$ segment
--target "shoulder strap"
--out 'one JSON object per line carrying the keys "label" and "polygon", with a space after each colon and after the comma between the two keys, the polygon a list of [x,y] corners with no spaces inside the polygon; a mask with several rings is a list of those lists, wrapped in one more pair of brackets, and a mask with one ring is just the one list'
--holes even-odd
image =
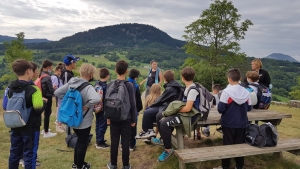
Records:
{"label": "shoulder strap", "polygon": [[67,82],[67,72],[65,72],[65,79],[64,84],[68,83]]}
{"label": "shoulder strap", "polygon": [[80,91],[79,92],[85,88],[86,86],[91,85],[91,84],[87,82],[83,82],[81,85],[76,88],[76,90]]}
{"label": "shoulder strap", "polygon": [[187,97],[191,89],[195,89],[199,94],[200,96],[200,92],[198,88],[199,87],[191,86],[190,86],[187,92]]}

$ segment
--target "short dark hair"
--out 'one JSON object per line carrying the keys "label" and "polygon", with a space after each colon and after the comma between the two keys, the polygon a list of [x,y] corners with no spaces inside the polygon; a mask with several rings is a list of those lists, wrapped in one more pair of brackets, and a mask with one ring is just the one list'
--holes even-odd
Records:
{"label": "short dark hair", "polygon": [[60,62],[59,62],[56,67],[55,69],[56,71],[60,69],[60,70],[64,69],[65,65],[64,63]]}
{"label": "short dark hair", "polygon": [[187,81],[193,81],[195,76],[195,70],[194,69],[190,67],[185,67],[187,68],[183,68],[181,72],[182,77]]}
{"label": "short dark hair", "polygon": [[103,79],[107,77],[110,73],[108,69],[106,68],[101,68],[99,72],[99,75],[101,79]]}
{"label": "short dark hair", "polygon": [[150,63],[151,64],[154,62],[158,62],[154,60],[151,60]]}
{"label": "short dark hair", "polygon": [[246,73],[246,77],[250,79],[254,82],[257,82],[258,81],[260,77],[258,73],[255,71],[249,71]]}
{"label": "short dark hair", "polygon": [[174,72],[170,70],[166,70],[163,75],[166,81],[169,82],[174,80]]}
{"label": "short dark hair", "polygon": [[227,77],[231,79],[235,82],[239,82],[241,78],[241,73],[239,69],[235,68],[231,69],[227,72]]}
{"label": "short dark hair", "polygon": [[221,85],[220,84],[216,84],[212,86],[214,87],[212,89],[217,91],[221,91],[222,89]]}
{"label": "short dark hair", "polygon": [[139,77],[140,73],[140,71],[136,69],[131,69],[129,73],[129,77],[132,79],[134,79],[138,77]]}
{"label": "short dark hair", "polygon": [[33,66],[29,61],[23,59],[19,59],[15,60],[12,64],[12,68],[15,74],[16,72],[17,76],[21,76],[25,75],[25,72],[29,69],[33,70]]}
{"label": "short dark hair", "polygon": [[128,63],[124,60],[119,60],[116,64],[116,68],[115,68],[118,75],[122,75],[125,74],[128,68]]}
{"label": "short dark hair", "polygon": [[35,72],[38,67],[38,65],[34,62],[31,61],[30,63],[32,64],[33,68],[33,72]]}

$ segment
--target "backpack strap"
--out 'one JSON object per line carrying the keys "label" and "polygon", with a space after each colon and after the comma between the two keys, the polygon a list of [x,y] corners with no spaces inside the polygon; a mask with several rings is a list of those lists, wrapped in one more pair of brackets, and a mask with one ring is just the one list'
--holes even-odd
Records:
{"label": "backpack strap", "polygon": [[[89,85],[92,85],[88,82],[83,82],[81,85],[76,88],[76,91],[77,89],[80,93],[81,91],[82,90]],[[88,109],[83,116],[83,119],[85,117],[90,109],[89,107]]]}
{"label": "backpack strap", "polygon": [[65,79],[64,84],[68,83],[67,82],[67,74],[69,73],[65,72]]}
{"label": "backpack strap", "polygon": [[62,85],[60,83],[60,78],[55,74],[54,73],[54,77],[55,75],[58,81],[58,86]]}

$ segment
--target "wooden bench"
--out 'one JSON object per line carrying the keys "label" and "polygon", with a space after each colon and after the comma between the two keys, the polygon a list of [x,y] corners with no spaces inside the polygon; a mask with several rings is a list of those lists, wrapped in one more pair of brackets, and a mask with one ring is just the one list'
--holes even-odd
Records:
{"label": "wooden bench", "polygon": [[206,161],[213,160],[217,160],[226,158],[230,158],[247,156],[264,154],[273,153],[277,153],[283,151],[288,151],[295,154],[299,155],[300,149],[300,139],[292,139],[288,140],[279,140],[277,146],[273,147],[266,147],[260,148],[248,145],[249,144],[240,144],[220,146],[206,147],[187,149],[183,149],[175,150],[175,154],[178,158],[179,162],[179,168],[181,169],[185,169],[186,167],[185,163],[196,163],[195,167],[200,168],[201,166],[201,162]]}

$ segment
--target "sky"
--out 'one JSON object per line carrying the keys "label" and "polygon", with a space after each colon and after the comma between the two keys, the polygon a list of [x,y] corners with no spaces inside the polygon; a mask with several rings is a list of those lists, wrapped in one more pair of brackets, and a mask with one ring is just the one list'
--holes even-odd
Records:
{"label": "sky", "polygon": [[[183,40],[184,31],[186,26],[198,19],[203,10],[207,9],[213,1],[209,0],[150,0],[59,0],[0,0],[0,35],[15,36],[16,33],[25,32],[25,38],[46,38],[50,40],[59,40],[64,37],[72,35],[76,33],[99,27],[123,23],[137,23],[153,25],[168,34],[174,38]],[[242,16],[241,20],[250,19],[253,24],[246,33],[245,39],[240,42],[242,50],[249,56],[260,57],[265,57],[273,53],[281,53],[289,55],[300,61],[300,1],[296,0],[290,0],[286,1],[278,0],[231,0]]]}

